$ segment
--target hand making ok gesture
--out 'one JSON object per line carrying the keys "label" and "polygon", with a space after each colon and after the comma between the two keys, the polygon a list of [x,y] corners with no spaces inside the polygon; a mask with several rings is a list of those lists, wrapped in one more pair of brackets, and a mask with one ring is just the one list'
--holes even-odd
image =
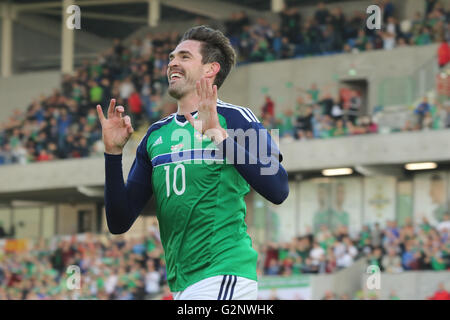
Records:
{"label": "hand making ok gesture", "polygon": [[115,99],[111,99],[107,114],[107,118],[105,118],[101,106],[97,104],[97,111],[102,127],[102,135],[105,148],[105,153],[110,154],[122,154],[123,148],[127,142],[134,130],[131,124],[131,120],[129,116],[122,117],[122,113],[124,113],[124,107],[122,106],[115,107],[116,101]]}
{"label": "hand making ok gesture", "polygon": [[196,86],[197,95],[200,97],[198,108],[198,117],[196,120],[189,112],[184,116],[194,128],[196,130],[207,136],[216,143],[219,143],[225,139],[228,135],[225,130],[221,127],[217,112],[217,85],[212,85],[211,80],[203,77],[201,80],[197,81]]}

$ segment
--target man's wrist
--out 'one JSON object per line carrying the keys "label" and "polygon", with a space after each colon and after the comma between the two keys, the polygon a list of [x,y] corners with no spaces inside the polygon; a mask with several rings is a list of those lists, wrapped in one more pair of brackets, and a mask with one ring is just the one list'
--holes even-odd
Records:
{"label": "man's wrist", "polygon": [[110,148],[106,149],[105,147],[105,152],[106,154],[115,155],[120,155],[124,152],[123,151],[122,149],[114,148]]}

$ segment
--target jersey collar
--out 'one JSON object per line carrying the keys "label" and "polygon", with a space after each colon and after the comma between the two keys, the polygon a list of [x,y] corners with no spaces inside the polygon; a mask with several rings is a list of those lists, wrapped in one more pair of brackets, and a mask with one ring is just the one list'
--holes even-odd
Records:
{"label": "jersey collar", "polygon": [[[181,114],[176,113],[174,119],[175,123],[179,125],[180,126],[184,127],[185,125],[189,123],[185,117],[184,115],[179,115]],[[191,112],[191,114],[195,119],[198,115],[198,111],[193,111],[195,112]]]}

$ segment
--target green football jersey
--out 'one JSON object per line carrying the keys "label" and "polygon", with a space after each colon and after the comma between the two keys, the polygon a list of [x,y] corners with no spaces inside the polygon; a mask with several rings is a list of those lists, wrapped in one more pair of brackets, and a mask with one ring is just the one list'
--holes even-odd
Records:
{"label": "green football jersey", "polygon": [[[162,244],[165,251],[168,284],[172,292],[181,291],[190,285],[209,277],[228,274],[257,280],[256,269],[257,253],[252,247],[252,242],[247,232],[247,227],[245,222],[246,208],[244,197],[250,190],[249,185],[232,164],[221,158],[214,159],[217,148],[211,140],[194,129],[183,116],[175,114],[153,124],[142,141],[138,151],[145,150],[146,154],[137,157],[148,157],[151,163],[151,186],[155,200]],[[225,129],[247,123],[260,125],[258,120],[249,109],[225,104],[219,100],[217,108],[220,124]]]}

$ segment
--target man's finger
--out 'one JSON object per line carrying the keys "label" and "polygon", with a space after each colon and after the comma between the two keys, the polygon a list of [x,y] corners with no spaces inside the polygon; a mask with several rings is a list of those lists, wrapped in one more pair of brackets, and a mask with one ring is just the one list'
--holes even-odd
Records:
{"label": "man's finger", "polygon": [[122,118],[122,123],[123,121],[124,126],[130,126],[131,124],[131,118],[128,116],[126,116]]}
{"label": "man's finger", "polygon": [[212,83],[210,79],[207,79],[206,83],[207,85],[207,95],[210,100],[213,96],[213,88]]}
{"label": "man's finger", "polygon": [[196,84],[196,91],[198,96],[201,97],[201,85],[200,81],[197,81]]}
{"label": "man's finger", "polygon": [[115,109],[114,116],[121,118],[122,118],[122,113],[124,113],[124,111],[125,111],[123,106],[117,106]]}
{"label": "man's finger", "polygon": [[207,97],[207,86],[205,82],[207,80],[203,78],[202,81],[201,85],[202,84],[201,88],[202,90],[202,99],[206,99]]}
{"label": "man's finger", "polygon": [[209,95],[208,80],[205,78],[202,79],[204,94],[204,99],[208,99],[209,97]]}
{"label": "man's finger", "polygon": [[131,118],[129,116],[125,116],[124,118],[123,116],[123,122],[126,128],[127,128],[127,132],[130,134],[131,134],[135,131],[134,130],[131,124]]}
{"label": "man's finger", "polygon": [[98,106],[96,107],[98,116],[101,123],[103,123],[103,122],[105,119],[105,117],[103,113],[102,107],[100,105],[96,105]]}
{"label": "man's finger", "polygon": [[211,102],[209,105],[209,111],[213,114],[217,114],[217,86],[215,85],[214,84],[211,88],[211,93],[209,98]]}
{"label": "man's finger", "polygon": [[[195,128],[194,125],[194,120],[193,116],[189,113],[188,112],[185,116],[189,123]],[[197,83],[198,85],[198,82]]]}
{"label": "man's finger", "polygon": [[202,130],[202,121],[196,120],[195,119],[190,113],[187,113],[185,116],[187,120],[188,120],[191,125],[195,130],[200,132],[203,133]]}
{"label": "man's finger", "polygon": [[199,95],[200,99],[204,100],[203,99],[203,79],[200,79],[199,82]]}
{"label": "man's finger", "polygon": [[111,99],[108,110],[108,118],[112,118],[114,116],[114,112],[116,100],[115,99]]}
{"label": "man's finger", "polygon": [[213,85],[212,88],[212,98],[215,100],[213,101],[217,101],[218,96],[217,93],[217,85]]}

